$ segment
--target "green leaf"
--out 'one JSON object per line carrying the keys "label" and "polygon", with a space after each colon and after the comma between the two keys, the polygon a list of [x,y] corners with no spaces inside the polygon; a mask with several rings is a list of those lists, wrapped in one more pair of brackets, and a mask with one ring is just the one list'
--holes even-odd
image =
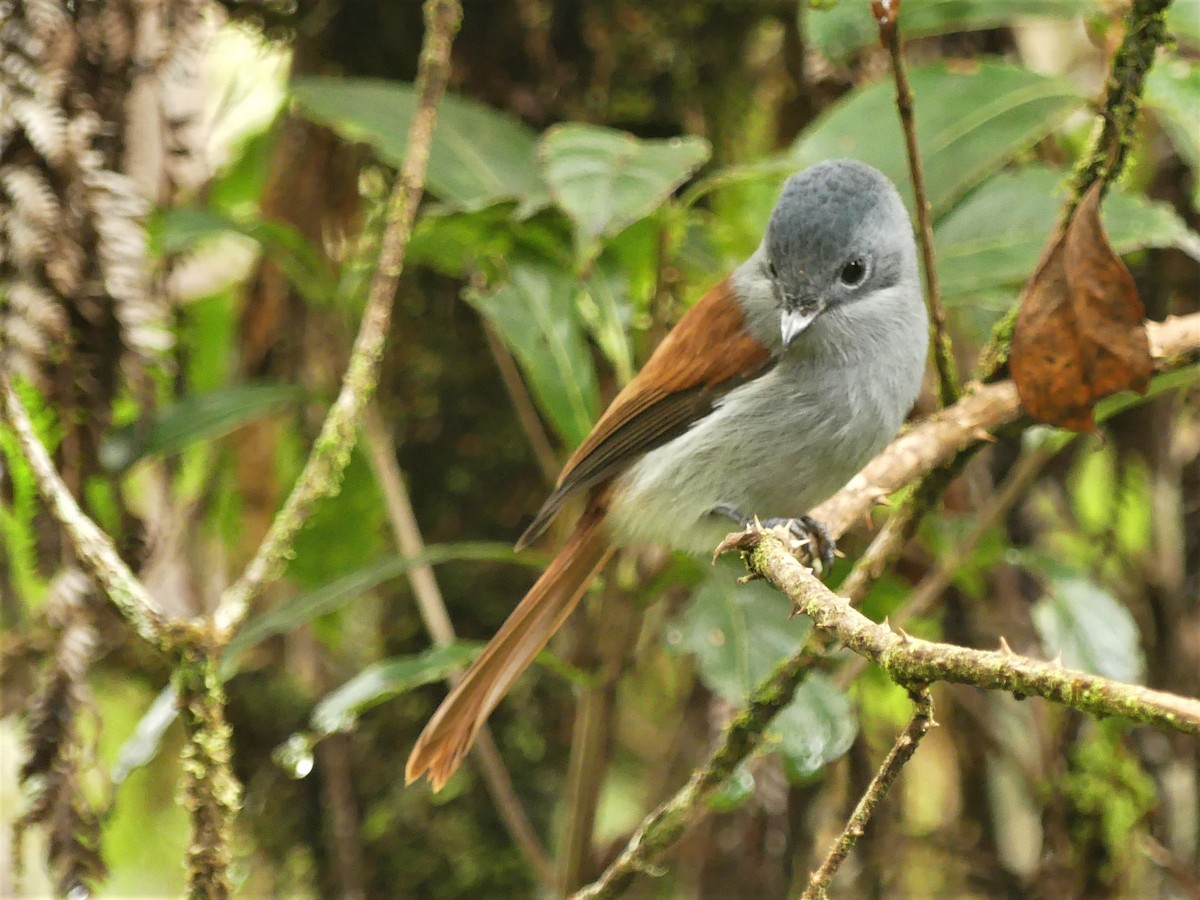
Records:
{"label": "green leaf", "polygon": [[229,642],[221,663],[221,676],[227,678],[235,672],[242,654],[268,637],[288,632],[299,626],[335,610],[346,603],[419,565],[436,565],[447,562],[464,560],[518,562],[539,566],[543,561],[532,554],[516,555],[508,544],[489,542],[463,542],[428,546],[423,554],[417,557],[390,557],[359,569],[312,590],[290,599],[272,610],[248,620]]}
{"label": "green leaf", "polygon": [[[905,39],[994,28],[1024,17],[1069,18],[1094,11],[1094,0],[1006,0],[1002,4],[991,0],[905,0],[900,15],[901,33]],[[801,24],[814,47],[834,63],[843,63],[864,46],[878,44],[879,33],[868,3],[855,0],[844,0],[831,8],[816,10],[802,9]]]}
{"label": "green leaf", "polygon": [[[774,671],[777,665],[801,646],[811,631],[811,620],[802,616],[792,617],[790,600],[759,581],[738,586],[729,567],[722,566],[698,588],[679,620],[666,630],[666,643],[671,651],[694,653],[700,678],[712,689],[734,704],[744,703],[755,686]],[[770,748],[781,753],[790,775],[799,780],[846,753],[856,734],[856,720],[846,695],[824,676],[810,675],[797,691],[791,703],[776,716],[766,733]]]}
{"label": "green leaf", "polygon": [[849,697],[826,676],[815,672],[809,674],[797,690],[793,700],[772,721],[763,735],[782,754],[788,775],[794,780],[803,780],[846,753],[850,749],[857,733],[857,720]]}
{"label": "green leaf", "polygon": [[464,293],[465,299],[479,310],[514,353],[543,412],[568,446],[577,446],[588,433],[599,411],[599,394],[592,360],[583,336],[583,330],[575,300],[579,287],[573,276],[561,270],[523,262],[512,265],[507,282],[487,292],[469,290]]}
{"label": "green leaf", "polygon": [[123,471],[139,459],[149,456],[166,456],[178,453],[194,443],[219,439],[248,422],[276,413],[297,403],[304,393],[297,385],[247,384],[222,389],[185,398],[163,409],[145,434],[139,437],[136,425],[128,425],[114,430],[105,436],[100,451],[101,462],[108,471]]}
{"label": "green leaf", "polygon": [[601,257],[584,283],[580,303],[580,314],[590,334],[614,368],[619,384],[623,385],[633,378],[634,372],[633,353],[629,338],[629,331],[632,312],[626,275],[620,268]]}
{"label": "green leaf", "polygon": [[551,127],[540,140],[539,154],[553,198],[575,225],[577,254],[586,265],[599,254],[599,238],[610,237],[653,212],[710,157],[711,147],[703,138],[691,136],[660,140],[641,140],[626,132],[584,124],[568,124]]}
{"label": "green leaf", "polygon": [[1136,624],[1128,609],[1107,591],[1094,583],[1080,578],[1063,578],[1054,581],[1047,596],[1038,601],[1033,610],[1033,617],[1047,653],[1052,656],[1060,653],[1066,666],[1125,682],[1140,682],[1144,677],[1145,665]]}
{"label": "green leaf", "polygon": [[[912,68],[910,78],[915,98],[915,118],[926,178],[928,198],[935,219],[945,214],[961,197],[1014,156],[1045,136],[1085,100],[1077,88],[1065,79],[1047,77],[1013,66],[987,61],[966,72],[943,63]],[[851,157],[876,166],[899,186],[913,208],[903,139],[894,103],[894,85],[888,79],[851,92],[797,139],[790,153],[798,165],[806,166],[830,158]]]}
{"label": "green leaf", "polygon": [[482,649],[481,643],[457,641],[446,646],[432,649],[416,655],[392,658],[370,665],[321,700],[314,709],[310,720],[313,731],[322,736],[352,729],[363,711],[420,686],[443,680],[456,670],[470,663]]}
{"label": "green leaf", "polygon": [[681,616],[666,632],[667,646],[674,651],[695,654],[699,675],[709,687],[733,703],[743,703],[757,684],[772,672],[778,663],[797,649],[811,631],[811,621],[802,615],[790,619],[791,603],[786,597],[762,583],[737,584],[731,567],[721,566],[698,588]]}
{"label": "green leaf", "polygon": [[[517,200],[519,218],[548,205],[549,198],[536,165],[533,132],[516,119],[462,96],[447,95],[439,106],[427,172],[427,189],[441,201],[463,210],[478,210],[505,200]],[[402,164],[415,105],[415,93],[411,84],[384,80],[331,77],[304,77],[291,83],[292,96],[304,114],[314,121],[328,125],[344,137],[369,144],[388,162],[397,167]]]}
{"label": "green leaf", "polygon": [[[1200,208],[1200,179],[1194,175],[1200,168],[1200,66],[1189,60],[1168,57],[1161,60],[1148,72],[1145,88],[1145,102],[1155,112],[1164,130],[1181,157],[1193,169],[1193,203]],[[1200,20],[1200,3],[1195,14]]]}
{"label": "green leaf", "polygon": [[[944,299],[951,304],[1000,287],[1018,287],[1032,272],[1059,217],[1067,191],[1065,174],[1042,166],[1030,166],[1019,171],[998,173],[975,191],[939,223],[935,231],[936,254]],[[1113,189],[1103,203],[1102,215],[1110,241],[1117,252],[1122,254],[1149,247],[1175,247],[1200,259],[1200,239],[1168,205],[1154,202],[1141,195]]]}
{"label": "green leaf", "polygon": [[1166,18],[1168,29],[1175,38],[1184,43],[1200,48],[1200,0],[1176,0],[1166,9]]}
{"label": "green leaf", "polygon": [[236,217],[211,209],[199,207],[176,207],[161,211],[149,227],[152,246],[159,254],[179,253],[193,248],[205,241],[231,234],[241,235],[256,242],[269,259],[276,263],[288,279],[306,299],[319,304],[328,304],[334,294],[336,279],[332,271],[315,249],[296,229],[286,223],[247,217]]}

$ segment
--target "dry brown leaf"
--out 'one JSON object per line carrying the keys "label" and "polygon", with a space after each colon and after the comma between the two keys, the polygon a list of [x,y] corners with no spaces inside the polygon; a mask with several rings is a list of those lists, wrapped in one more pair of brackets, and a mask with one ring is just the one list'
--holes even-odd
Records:
{"label": "dry brown leaf", "polygon": [[1012,341],[1009,365],[1023,407],[1034,420],[1078,431],[1095,429],[1092,407],[1097,399],[1125,388],[1145,392],[1152,372],[1152,360],[1144,324],[1144,310],[1130,273],[1108,243],[1099,215],[1099,182],[1086,192],[1064,232],[1054,237],[1024,291]]}

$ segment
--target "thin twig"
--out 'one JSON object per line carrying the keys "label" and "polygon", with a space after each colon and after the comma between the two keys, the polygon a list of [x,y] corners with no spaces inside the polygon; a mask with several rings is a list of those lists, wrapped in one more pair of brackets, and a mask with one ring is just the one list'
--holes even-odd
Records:
{"label": "thin twig", "polygon": [[590,609],[588,629],[595,629],[595,639],[589,642],[593,650],[588,666],[594,677],[578,698],[570,755],[570,764],[565,800],[564,824],[558,853],[557,894],[563,896],[579,886],[584,877],[592,846],[595,822],[602,790],[609,770],[616,720],[617,687],[630,645],[636,638],[641,619],[631,600],[614,578],[607,582],[596,609]]}
{"label": "thin twig", "polygon": [[889,53],[896,90],[896,104],[902,128],[913,188],[926,286],[926,298],[930,319],[930,337],[938,376],[941,405],[948,406],[957,400],[961,394],[952,347],[941,297],[934,252],[933,228],[923,166],[918,144],[914,116],[914,100],[901,47],[899,20],[901,0],[872,0],[871,7],[878,26],[881,44]]}
{"label": "thin twig", "polygon": [[695,770],[684,787],[650,814],[637,829],[619,856],[596,881],[572,895],[572,900],[596,900],[618,897],[635,875],[651,869],[656,859],[682,835],[687,826],[702,813],[704,801],[721,785],[732,771],[759,746],[764,730],[777,713],[787,705],[814,659],[803,653],[798,653],[779,665],[771,675],[756,687],[745,710],[739,713],[725,729],[719,745],[706,764]]}
{"label": "thin twig", "polygon": [[0,410],[16,436],[24,457],[32,470],[42,497],[55,518],[65,531],[81,564],[103,589],[124,617],[144,640],[162,648],[166,642],[164,619],[149,592],[123,561],[109,536],[84,513],[59,474],[45,446],[38,437],[28,413],[13,386],[7,371],[0,367]]}
{"label": "thin twig", "polygon": [[[381,492],[397,546],[403,557],[421,559],[426,549],[404,480],[376,405],[372,402],[367,408],[363,428],[364,445]],[[543,888],[549,891],[553,883],[553,867],[515,792],[510,776],[490,732],[485,724],[472,750],[488,790],[507,830],[530,864]],[[409,567],[407,575],[423,623],[437,646],[450,645],[456,637],[444,600],[431,566],[423,564]]]}
{"label": "thin twig", "polygon": [[531,396],[511,352],[495,333],[491,326],[484,322],[483,327],[491,353],[496,364],[521,426],[525,433],[544,479],[550,485],[555,484],[561,467]]}
{"label": "thin twig", "polygon": [[915,708],[909,723],[901,733],[848,820],[844,830],[827,855],[819,869],[811,875],[807,887],[801,896],[803,900],[815,900],[826,897],[828,888],[838,869],[856,842],[863,834],[878,805],[885,797],[903,767],[913,755],[922,739],[934,722],[932,697],[926,687],[911,693]]}
{"label": "thin twig", "polygon": [[224,592],[214,616],[218,636],[228,639],[247,614],[250,602],[270,583],[282,575],[295,538],[318,501],[336,494],[353,447],[361,414],[376,385],[398,281],[423,188],[438,105],[445,90],[450,71],[450,50],[462,20],[459,0],[425,0],[425,32],[416,83],[418,101],[409,132],[404,163],[389,199],[379,261],[339,395],[330,409],[301,474],[244,574]]}

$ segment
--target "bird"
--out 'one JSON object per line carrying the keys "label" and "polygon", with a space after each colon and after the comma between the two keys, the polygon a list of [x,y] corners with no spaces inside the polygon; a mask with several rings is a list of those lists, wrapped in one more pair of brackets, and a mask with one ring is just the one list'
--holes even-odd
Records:
{"label": "bird", "polygon": [[406,762],[406,784],[427,775],[435,792],[455,773],[489,715],[578,604],[589,585],[619,546],[654,544],[695,554],[710,554],[735,522],[782,523],[811,542],[828,562],[833,544],[807,513],[852,478],[896,434],[919,394],[928,348],[928,324],[911,221],[895,185],[877,169],[854,160],[830,160],[795,173],[786,180],[755,251],[684,314],[632,380],[618,394],[565,465],[555,487],[515,546],[520,550],[540,537],[568,499],[583,498],[583,510],[559,552],[426,724]]}

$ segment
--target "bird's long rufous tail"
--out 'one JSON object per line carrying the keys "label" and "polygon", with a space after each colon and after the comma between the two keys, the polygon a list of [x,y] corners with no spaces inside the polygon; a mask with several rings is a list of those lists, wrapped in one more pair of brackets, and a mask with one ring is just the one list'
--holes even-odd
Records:
{"label": "bird's long rufous tail", "polygon": [[460,765],[484,722],[522,672],[529,666],[574,609],[590,582],[613,553],[603,531],[603,509],[596,503],[585,512],[565,545],[444,701],[424,729],[409,756],[405,772],[407,784],[427,773],[435,791],[440,789]]}

